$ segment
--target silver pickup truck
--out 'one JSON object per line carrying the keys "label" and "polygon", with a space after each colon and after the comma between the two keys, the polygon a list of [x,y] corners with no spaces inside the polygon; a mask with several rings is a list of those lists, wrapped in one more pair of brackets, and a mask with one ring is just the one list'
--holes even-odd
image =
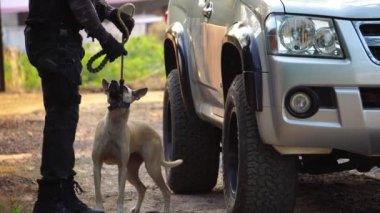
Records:
{"label": "silver pickup truck", "polygon": [[310,173],[315,174],[355,169],[363,173],[380,164],[380,0],[170,0],[166,37],[164,43],[167,83],[164,101],[164,146],[167,159],[184,159],[184,165],[167,171],[168,184],[175,193],[196,193],[209,191],[215,186],[218,176],[220,151],[221,151],[225,200],[227,212],[292,212],[294,208],[297,173]]}

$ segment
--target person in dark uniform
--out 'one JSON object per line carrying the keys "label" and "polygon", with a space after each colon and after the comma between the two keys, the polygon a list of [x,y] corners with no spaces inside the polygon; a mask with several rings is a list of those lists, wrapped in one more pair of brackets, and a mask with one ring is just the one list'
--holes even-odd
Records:
{"label": "person in dark uniform", "polygon": [[[115,40],[113,36],[105,30],[101,23],[105,18],[112,22],[124,33],[123,28],[117,16],[117,10],[109,5],[103,0],[29,0],[29,15],[26,21],[25,40],[27,54],[31,64],[37,68],[42,84],[43,100],[46,113],[43,134],[42,160],[40,170],[42,178],[37,180],[39,187],[37,200],[34,206],[33,213],[89,213],[102,212],[91,209],[77,198],[76,191],[82,191],[78,183],[74,181],[75,171],[73,170],[75,161],[73,145],[79,116],[79,106],[81,99],[79,92],[79,86],[81,82],[81,72],[82,68],[81,61],[84,55],[84,51],[82,47],[82,38],[78,31],[84,28],[90,36],[98,40],[111,62],[120,56],[128,54],[122,44]],[[130,32],[134,26],[134,19],[127,14],[122,13],[121,17]]]}

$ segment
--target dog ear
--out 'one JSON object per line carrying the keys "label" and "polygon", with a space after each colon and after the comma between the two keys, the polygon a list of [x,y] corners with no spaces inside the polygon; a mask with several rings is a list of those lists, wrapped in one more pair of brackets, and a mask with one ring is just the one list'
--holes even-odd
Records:
{"label": "dog ear", "polygon": [[132,95],[134,100],[139,100],[139,99],[147,94],[148,88],[142,88],[144,89],[140,89],[132,91]]}
{"label": "dog ear", "polygon": [[102,82],[103,91],[107,94],[108,92],[109,84],[107,80],[103,79]]}

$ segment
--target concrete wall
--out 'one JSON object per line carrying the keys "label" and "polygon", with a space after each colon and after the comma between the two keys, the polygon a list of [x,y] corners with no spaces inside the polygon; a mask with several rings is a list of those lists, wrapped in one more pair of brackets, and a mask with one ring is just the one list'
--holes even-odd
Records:
{"label": "concrete wall", "polygon": [[7,14],[2,14],[3,38],[4,46],[5,48],[9,47],[13,47],[21,49],[24,49],[24,41],[23,28],[25,27],[20,26],[18,15],[17,13],[9,13]]}
{"label": "concrete wall", "polygon": [[25,51],[24,38],[24,32],[23,34],[24,27],[17,26],[5,27],[4,25],[3,30],[3,46],[4,48],[8,48],[10,47],[19,49],[23,51]]}
{"label": "concrete wall", "polygon": [[10,14],[2,14],[2,21],[3,27],[6,26],[4,27],[11,26],[18,26],[19,24],[18,14],[16,13],[12,13]]}

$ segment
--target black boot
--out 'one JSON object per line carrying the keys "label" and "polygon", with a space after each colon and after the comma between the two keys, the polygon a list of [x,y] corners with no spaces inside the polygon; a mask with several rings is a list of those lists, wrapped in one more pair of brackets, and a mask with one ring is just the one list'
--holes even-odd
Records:
{"label": "black boot", "polygon": [[94,210],[90,208],[85,204],[76,196],[76,192],[79,194],[83,192],[82,188],[81,188],[77,182],[72,179],[68,179],[70,180],[65,180],[61,183],[63,183],[63,203],[65,207],[66,208],[70,210],[70,212],[75,213],[104,213],[104,211],[102,211]]}
{"label": "black boot", "polygon": [[61,199],[61,185],[56,181],[37,180],[39,186],[38,193],[38,198],[34,206],[33,213],[71,213],[64,205]]}

